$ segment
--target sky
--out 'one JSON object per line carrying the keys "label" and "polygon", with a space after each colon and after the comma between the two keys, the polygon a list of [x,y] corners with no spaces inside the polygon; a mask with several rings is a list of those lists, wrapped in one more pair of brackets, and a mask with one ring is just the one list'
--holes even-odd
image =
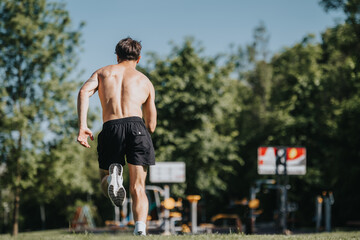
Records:
{"label": "sky", "polygon": [[[244,46],[252,42],[254,28],[262,22],[264,23],[270,36],[269,49],[271,53],[276,53],[286,47],[290,47],[310,33],[314,34],[319,42],[321,38],[319,34],[327,28],[335,25],[337,21],[341,21],[345,17],[339,12],[326,13],[316,0],[181,0],[138,0],[134,1],[128,0],[56,0],[60,2],[65,2],[75,29],[83,20],[86,24],[82,31],[83,40],[81,46],[83,50],[80,54],[77,70],[84,70],[81,81],[86,81],[94,71],[104,66],[116,63],[115,46],[119,40],[129,36],[142,42],[142,62],[148,60],[147,53],[154,52],[161,56],[167,56],[171,49],[170,41],[178,45],[184,42],[185,37],[191,36],[204,47],[204,55],[212,56],[224,52],[228,52],[230,44]],[[100,106],[98,100],[91,99],[92,110],[96,106]]]}

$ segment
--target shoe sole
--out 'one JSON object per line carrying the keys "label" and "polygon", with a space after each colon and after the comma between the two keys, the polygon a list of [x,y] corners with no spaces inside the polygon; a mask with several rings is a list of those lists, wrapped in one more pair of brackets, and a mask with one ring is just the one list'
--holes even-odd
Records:
{"label": "shoe sole", "polygon": [[[115,183],[117,187],[118,184],[116,178],[122,176],[123,170],[122,166],[119,164],[112,164],[109,169],[109,174],[111,177],[111,182],[109,183],[108,192],[109,197],[113,204],[118,207],[122,206],[124,204],[126,197],[126,193],[125,188],[121,185],[122,186],[118,186],[118,189],[115,196],[114,191],[114,187],[115,189],[114,183]],[[119,174],[118,174],[114,171],[115,167],[116,167],[120,169]]]}

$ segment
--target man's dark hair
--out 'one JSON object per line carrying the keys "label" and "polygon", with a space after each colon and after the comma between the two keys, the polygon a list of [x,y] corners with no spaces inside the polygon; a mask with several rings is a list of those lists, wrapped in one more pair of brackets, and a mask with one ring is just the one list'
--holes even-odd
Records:
{"label": "man's dark hair", "polygon": [[126,38],[121,40],[120,40],[116,46],[115,51],[120,60],[120,61],[133,60],[138,60],[139,56],[140,56],[141,48],[142,48],[141,43],[129,37]]}

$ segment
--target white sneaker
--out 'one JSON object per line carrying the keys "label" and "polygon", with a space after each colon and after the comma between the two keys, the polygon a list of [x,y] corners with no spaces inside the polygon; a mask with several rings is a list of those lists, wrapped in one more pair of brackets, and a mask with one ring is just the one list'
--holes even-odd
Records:
{"label": "white sneaker", "polygon": [[123,186],[123,176],[122,178],[123,168],[121,164],[114,163],[116,164],[111,164],[109,168],[109,175],[110,179],[108,187],[108,194],[111,201],[115,206],[119,207],[123,205],[125,201],[126,196],[126,192],[124,187]]}
{"label": "white sneaker", "polygon": [[145,236],[146,234],[146,224],[144,222],[140,221],[136,221],[135,224],[135,228],[133,234],[136,235]]}
{"label": "white sneaker", "polygon": [[145,232],[139,231],[135,232],[134,233],[135,237],[136,235],[141,236],[146,236]]}

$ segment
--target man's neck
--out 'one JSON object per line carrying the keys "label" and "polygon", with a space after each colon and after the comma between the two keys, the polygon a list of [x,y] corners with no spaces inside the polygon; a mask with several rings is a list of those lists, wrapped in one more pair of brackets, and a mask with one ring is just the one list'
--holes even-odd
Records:
{"label": "man's neck", "polygon": [[120,64],[124,66],[129,67],[136,68],[137,62],[138,61],[132,60],[122,60],[124,61],[119,61],[118,64]]}

